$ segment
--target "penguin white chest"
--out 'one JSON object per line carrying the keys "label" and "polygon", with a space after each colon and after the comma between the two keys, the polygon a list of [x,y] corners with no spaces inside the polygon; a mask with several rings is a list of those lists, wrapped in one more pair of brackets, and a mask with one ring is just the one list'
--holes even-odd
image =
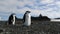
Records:
{"label": "penguin white chest", "polygon": [[13,15],[13,25],[15,25],[15,15]]}
{"label": "penguin white chest", "polygon": [[24,25],[29,26],[31,25],[31,17],[30,13],[27,13],[25,17],[25,21]]}

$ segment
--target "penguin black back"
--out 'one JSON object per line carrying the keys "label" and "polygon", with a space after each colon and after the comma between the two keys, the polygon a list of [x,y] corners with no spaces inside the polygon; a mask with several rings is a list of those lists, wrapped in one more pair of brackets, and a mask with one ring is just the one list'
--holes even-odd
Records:
{"label": "penguin black back", "polygon": [[25,22],[26,12],[23,17],[23,24]]}
{"label": "penguin black back", "polygon": [[12,24],[13,16],[14,15],[10,15],[8,20],[9,24]]}
{"label": "penguin black back", "polygon": [[12,24],[13,18],[14,13],[10,15],[8,21],[9,24]]}

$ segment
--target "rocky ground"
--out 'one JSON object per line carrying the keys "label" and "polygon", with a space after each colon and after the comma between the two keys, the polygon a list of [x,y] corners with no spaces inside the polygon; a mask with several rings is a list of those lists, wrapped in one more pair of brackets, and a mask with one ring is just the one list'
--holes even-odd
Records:
{"label": "rocky ground", "polygon": [[31,26],[27,27],[28,26],[23,26],[23,22],[21,21],[16,21],[16,25],[10,25],[6,24],[9,22],[4,21],[0,21],[0,34],[60,34],[60,22],[56,22],[46,21],[32,21],[32,22]]}

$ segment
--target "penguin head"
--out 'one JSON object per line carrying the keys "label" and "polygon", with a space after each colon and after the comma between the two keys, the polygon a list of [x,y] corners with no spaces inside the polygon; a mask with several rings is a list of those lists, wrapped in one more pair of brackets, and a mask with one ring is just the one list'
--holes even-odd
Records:
{"label": "penguin head", "polygon": [[14,16],[17,14],[13,13],[10,15]]}
{"label": "penguin head", "polygon": [[30,11],[26,11],[26,13],[32,13]]}

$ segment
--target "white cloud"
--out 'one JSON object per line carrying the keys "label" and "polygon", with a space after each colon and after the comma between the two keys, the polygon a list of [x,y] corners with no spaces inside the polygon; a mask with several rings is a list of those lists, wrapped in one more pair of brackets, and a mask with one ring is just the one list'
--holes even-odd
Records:
{"label": "white cloud", "polygon": [[55,1],[53,0],[41,0],[41,3],[44,4],[53,3]]}
{"label": "white cloud", "polygon": [[57,5],[60,9],[60,1],[58,1],[54,3]]}
{"label": "white cloud", "polygon": [[15,2],[17,1],[13,0],[7,0],[3,1],[0,1],[0,11],[4,11],[2,12],[6,11],[4,12],[10,12],[10,9],[13,9],[15,5]]}
{"label": "white cloud", "polygon": [[[24,14],[26,10],[27,12],[27,10],[31,11],[31,15],[37,16],[41,13],[44,17],[45,15],[51,18],[53,18],[60,17],[59,15],[60,13],[60,1],[55,0],[57,1],[53,0],[22,0],[24,1],[20,0],[21,1],[15,0],[0,0],[0,12],[10,13],[10,14],[13,13],[20,14]],[[7,15],[9,14],[5,14],[1,13],[3,14],[0,13],[0,14],[4,16],[5,15],[9,16]],[[57,13],[57,11],[58,11],[58,12]]]}

